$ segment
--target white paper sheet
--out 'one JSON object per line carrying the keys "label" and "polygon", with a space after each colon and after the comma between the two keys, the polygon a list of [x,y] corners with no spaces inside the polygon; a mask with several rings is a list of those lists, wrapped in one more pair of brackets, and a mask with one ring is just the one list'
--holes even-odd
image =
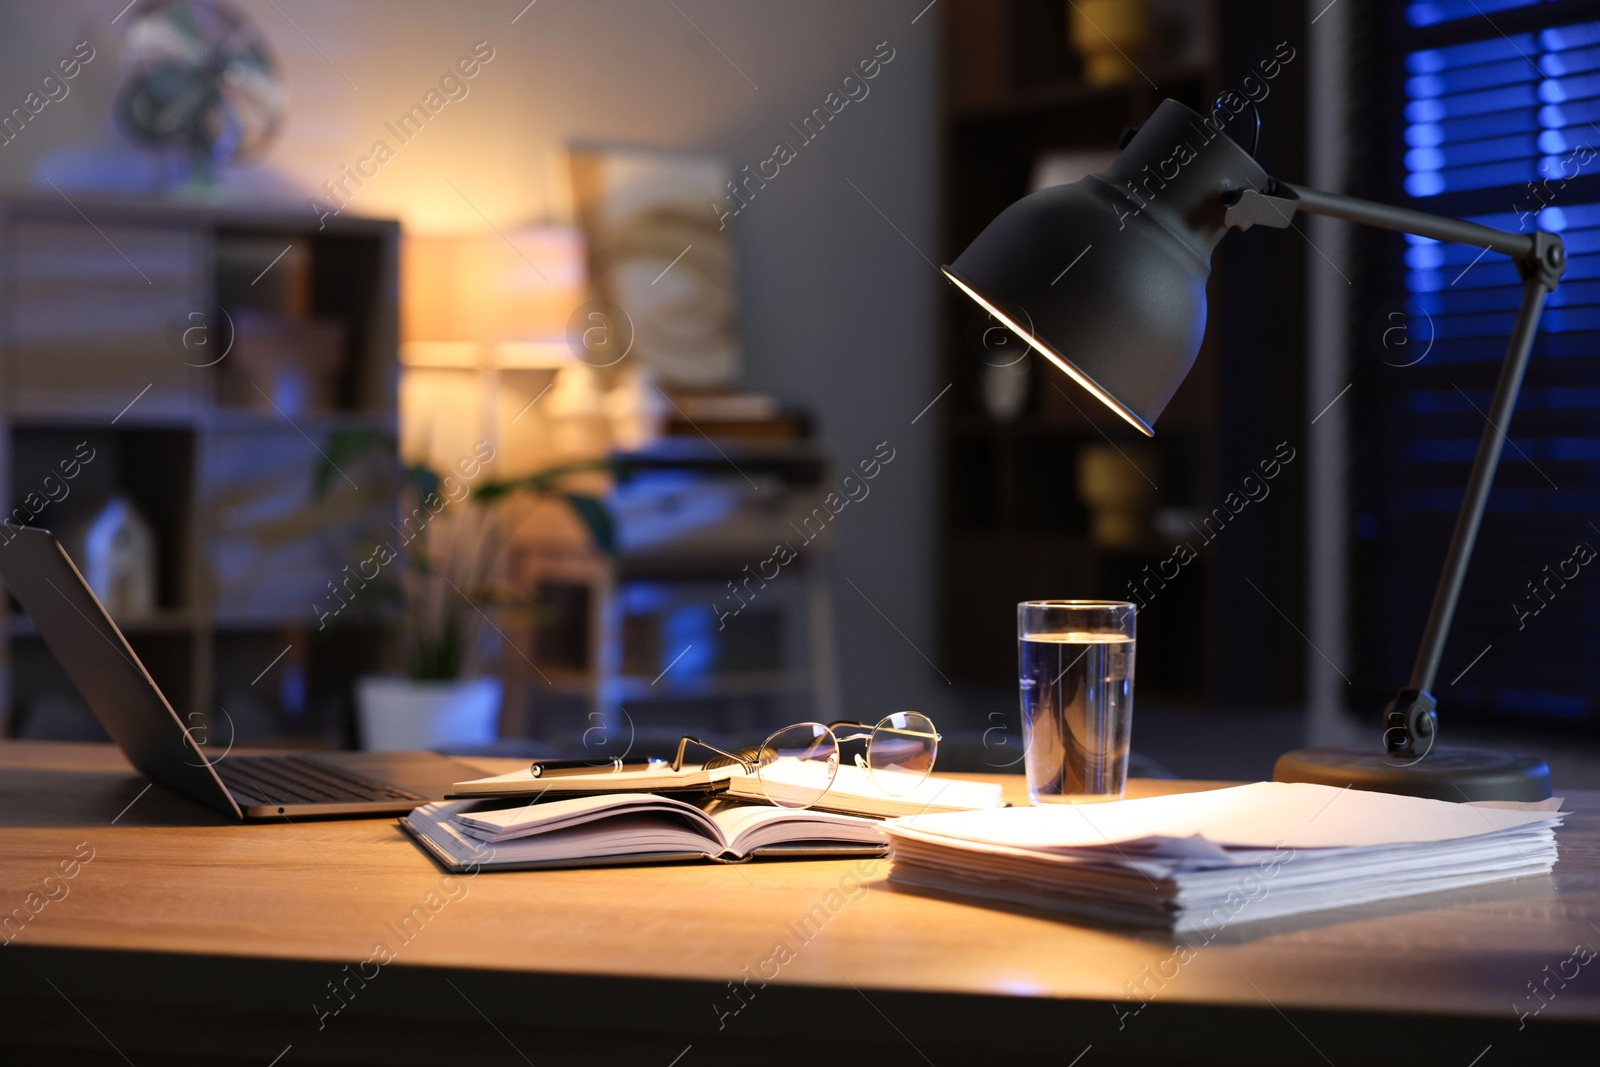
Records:
{"label": "white paper sheet", "polygon": [[1215,790],[1095,804],[1046,806],[921,815],[897,821],[921,833],[962,840],[1043,850],[1117,847],[1131,855],[1194,855],[1196,834],[1210,844],[1231,848],[1271,849],[1281,845],[1296,849],[1353,848],[1451,840],[1561,821],[1559,812],[1511,810],[1301,783],[1262,782]]}

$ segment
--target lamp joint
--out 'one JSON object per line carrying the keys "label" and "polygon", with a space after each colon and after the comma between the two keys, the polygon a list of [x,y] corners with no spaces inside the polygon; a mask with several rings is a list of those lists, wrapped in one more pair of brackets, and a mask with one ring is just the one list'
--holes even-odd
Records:
{"label": "lamp joint", "polygon": [[1384,710],[1384,748],[1390,755],[1408,757],[1425,757],[1432,750],[1437,728],[1436,699],[1424,689],[1403,688]]}
{"label": "lamp joint", "polygon": [[1249,188],[1240,190],[1224,189],[1223,194],[1225,227],[1246,230],[1255,224],[1276,228],[1288,228],[1299,205],[1298,197],[1288,187],[1278,186],[1265,193]]}
{"label": "lamp joint", "polygon": [[1526,280],[1536,280],[1548,291],[1555,291],[1566,268],[1566,257],[1563,239],[1557,234],[1540,231],[1534,231],[1532,244],[1528,252],[1516,261],[1520,275]]}

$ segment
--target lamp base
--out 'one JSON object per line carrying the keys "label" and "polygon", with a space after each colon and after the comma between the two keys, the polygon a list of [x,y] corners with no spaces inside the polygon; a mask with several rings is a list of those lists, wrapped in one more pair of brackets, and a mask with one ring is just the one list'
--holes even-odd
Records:
{"label": "lamp base", "polygon": [[1276,781],[1320,784],[1459,802],[1489,800],[1536,801],[1552,797],[1551,775],[1545,762],[1534,757],[1483,749],[1437,747],[1425,758],[1403,758],[1362,748],[1319,748],[1295,750],[1277,758],[1272,779]]}

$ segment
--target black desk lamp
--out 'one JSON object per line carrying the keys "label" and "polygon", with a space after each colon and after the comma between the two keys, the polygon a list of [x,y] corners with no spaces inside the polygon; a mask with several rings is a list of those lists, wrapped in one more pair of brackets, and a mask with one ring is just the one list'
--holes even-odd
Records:
{"label": "black desk lamp", "polygon": [[1384,709],[1382,744],[1372,749],[1304,749],[1278,759],[1274,778],[1448,799],[1542,799],[1552,795],[1548,768],[1539,759],[1487,750],[1435,748],[1436,700],[1430,693],[1501,452],[1501,431],[1510,420],[1546,296],[1556,288],[1565,265],[1564,243],[1553,233],[1520,234],[1277,182],[1221,130],[1225,118],[1207,119],[1175,101],[1165,100],[1106,172],[1029,195],[1004,210],[944,272],[958,287],[1040,353],[1146,436],[1193,363],[1204,331],[1210,254],[1229,228],[1288,227],[1297,210],[1488,249],[1511,257],[1523,279],[1522,300],[1410,681]]}

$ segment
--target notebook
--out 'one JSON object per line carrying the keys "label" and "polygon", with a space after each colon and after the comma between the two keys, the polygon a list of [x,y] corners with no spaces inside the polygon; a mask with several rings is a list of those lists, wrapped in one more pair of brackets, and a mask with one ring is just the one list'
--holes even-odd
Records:
{"label": "notebook", "polygon": [[1003,808],[1001,784],[930,775],[913,788],[909,782],[897,789],[889,777],[893,792],[881,787],[886,772],[880,772],[877,778],[861,767],[845,764],[838,766],[832,785],[822,791],[827,782],[824,766],[816,761],[779,760],[763,768],[759,777],[738,772],[727,779],[726,796],[754,802],[800,805],[809,802],[819,809],[882,818]]}
{"label": "notebook", "polygon": [[720,790],[722,783],[739,771],[731,766],[713,769],[689,768],[674,773],[665,762],[652,760],[648,768],[616,772],[599,770],[594,774],[572,774],[555,777],[536,777],[529,766],[504,774],[454,783],[451,799],[473,797],[517,797],[540,796],[553,798],[597,793],[646,792],[674,792]]}
{"label": "notebook", "polygon": [[839,765],[831,785],[827,781],[825,765],[815,761],[785,759],[764,766],[759,777],[732,766],[706,770],[696,768],[675,772],[659,762],[644,770],[537,778],[526,768],[507,774],[455,783],[450,799],[477,797],[553,798],[629,792],[706,793],[767,805],[769,789],[780,804],[799,807],[807,804],[821,810],[879,818],[1002,807],[1001,785],[932,775],[913,787],[910,782],[893,792],[881,787],[884,771],[876,779],[868,771],[850,764]]}
{"label": "notebook", "polygon": [[648,793],[623,793],[509,805],[502,802],[458,801],[428,804],[402,818],[401,823],[443,866],[456,873],[695,861],[742,862],[755,858],[817,858],[884,854],[886,843],[880,821],[836,813],[714,801],[701,807],[676,798]]}
{"label": "notebook", "polygon": [[1550,873],[1557,857],[1554,830],[1563,816],[1549,805],[1494,806],[1453,803],[1308,784],[1264,782],[1217,790],[1107,803],[916,816],[884,824],[891,843],[891,882],[993,903],[1018,904],[1078,917],[1179,931],[1216,931],[1230,924]]}

